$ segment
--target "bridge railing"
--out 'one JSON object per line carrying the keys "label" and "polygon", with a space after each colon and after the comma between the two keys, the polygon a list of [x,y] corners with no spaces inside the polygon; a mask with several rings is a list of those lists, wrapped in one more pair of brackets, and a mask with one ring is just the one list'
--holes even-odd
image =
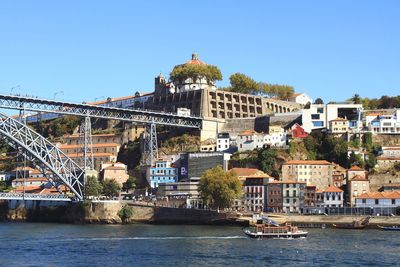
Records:
{"label": "bridge railing", "polygon": [[65,195],[61,194],[46,194],[22,193],[0,193],[0,199],[15,200],[40,200],[61,201],[72,201],[70,200],[72,199]]}

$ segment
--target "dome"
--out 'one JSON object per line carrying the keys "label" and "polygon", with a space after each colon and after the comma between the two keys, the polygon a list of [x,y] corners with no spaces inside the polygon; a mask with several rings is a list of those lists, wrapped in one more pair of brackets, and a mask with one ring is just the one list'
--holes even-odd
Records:
{"label": "dome", "polygon": [[191,60],[188,61],[184,64],[187,65],[208,65],[202,61],[201,62],[198,58],[198,54],[197,53],[193,53],[192,56]]}

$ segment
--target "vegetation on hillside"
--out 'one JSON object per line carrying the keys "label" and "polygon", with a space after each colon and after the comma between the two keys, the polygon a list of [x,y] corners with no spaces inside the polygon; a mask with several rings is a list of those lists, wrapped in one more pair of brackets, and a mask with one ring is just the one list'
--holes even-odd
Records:
{"label": "vegetation on hillside", "polygon": [[123,163],[127,166],[129,170],[133,169],[140,164],[141,157],[140,142],[138,141],[131,141],[122,146],[118,154],[117,161]]}
{"label": "vegetation on hillside", "polygon": [[239,73],[235,73],[230,76],[230,87],[220,88],[221,89],[234,92],[250,94],[267,96],[268,97],[272,97],[280,99],[285,100],[289,99],[294,93],[294,89],[292,86],[275,84],[271,84],[263,82],[257,82],[253,79],[245,74]]}
{"label": "vegetation on hillside", "polygon": [[200,150],[200,137],[198,136],[194,136],[186,134],[182,134],[184,135],[169,138],[163,142],[162,142],[160,147],[159,149],[159,153],[162,154],[168,155],[169,154],[175,154],[181,152],[196,152]]}
{"label": "vegetation on hillside", "polygon": [[398,96],[388,96],[384,95],[379,98],[367,98],[369,97],[362,98],[359,94],[355,94],[348,100],[352,101],[357,104],[362,104],[364,109],[383,109],[400,108],[400,95]]}

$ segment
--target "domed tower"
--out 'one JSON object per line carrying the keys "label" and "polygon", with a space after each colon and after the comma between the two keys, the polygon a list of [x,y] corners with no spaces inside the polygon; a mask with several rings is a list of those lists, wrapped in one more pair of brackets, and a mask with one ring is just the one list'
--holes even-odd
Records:
{"label": "domed tower", "polygon": [[194,52],[191,59],[184,64],[176,65],[171,73],[171,81],[175,88],[176,93],[184,92],[193,90],[206,89],[211,89],[216,90],[215,81],[211,81],[207,80],[205,76],[193,74],[197,70],[206,69],[210,66],[199,59],[198,55]]}
{"label": "domed tower", "polygon": [[162,95],[166,93],[166,80],[165,76],[161,73],[156,77],[155,78],[155,94],[160,95]]}

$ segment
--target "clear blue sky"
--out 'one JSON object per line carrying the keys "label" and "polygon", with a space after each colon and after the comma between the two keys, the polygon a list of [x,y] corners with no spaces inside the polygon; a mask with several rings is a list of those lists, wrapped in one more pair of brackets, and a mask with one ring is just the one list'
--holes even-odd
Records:
{"label": "clear blue sky", "polygon": [[122,96],[132,94],[136,91],[149,92],[153,90],[154,77],[160,72],[168,75],[174,66],[189,59],[192,52],[197,52],[202,60],[220,67],[225,80],[218,84],[225,87],[229,82],[229,75],[240,71],[259,81],[292,85],[297,91],[309,93],[313,98],[322,97],[325,101],[346,99],[355,93],[371,97],[400,94],[400,1],[347,1],[207,1],[30,1],[2,0],[0,4],[0,93],[10,93],[12,87],[20,85],[13,92],[53,98],[56,91],[64,91],[55,98],[78,102],[90,101],[103,96]]}

